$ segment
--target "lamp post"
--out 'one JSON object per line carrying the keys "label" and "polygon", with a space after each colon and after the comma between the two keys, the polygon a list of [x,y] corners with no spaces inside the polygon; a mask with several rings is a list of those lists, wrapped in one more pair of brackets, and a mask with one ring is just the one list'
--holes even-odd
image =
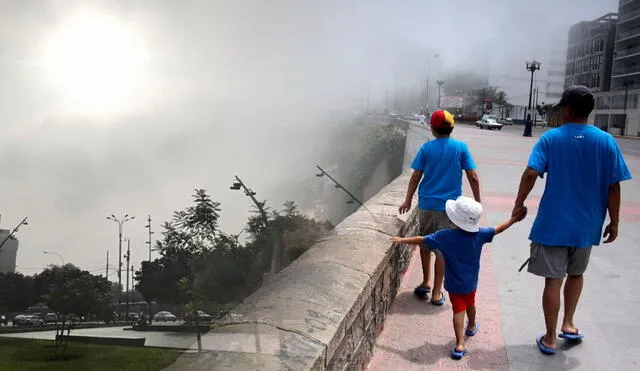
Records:
{"label": "lamp post", "polygon": [[443,84],[444,86],[444,81],[442,80],[437,80],[436,82],[438,86],[438,105],[437,103],[438,109],[441,109],[441,89]]}
{"label": "lamp post", "polygon": [[121,281],[122,259],[122,240],[123,224],[136,218],[134,216],[130,216],[126,213],[123,218],[119,219],[113,214],[105,218],[118,224],[118,237],[119,241],[118,248],[118,266],[117,270],[118,274],[118,284],[120,292],[118,296],[118,313],[121,314],[120,309],[120,305],[122,301],[122,285]]}
{"label": "lamp post", "polygon": [[154,234],[151,229],[151,217],[149,214],[148,219],[148,224],[144,227],[148,229],[148,241],[145,243],[149,245],[148,257],[148,260],[151,261],[152,243],[152,234]]}
{"label": "lamp post", "polygon": [[13,237],[13,236],[19,229],[22,225],[28,225],[27,218],[28,217],[24,217],[22,221],[10,232],[8,236],[3,239],[1,243],[0,241],[0,250],[4,244],[11,238]]}
{"label": "lamp post", "polygon": [[[238,176],[235,176],[233,183],[230,187],[231,190],[243,190],[246,196],[250,198],[258,209],[265,228],[269,228],[269,222],[267,214],[264,208],[266,202],[259,202],[255,197],[256,193],[248,187],[245,184]],[[272,234],[273,248],[272,252],[270,273],[273,274],[277,273],[281,269],[282,247],[278,240],[275,230],[272,230]]]}
{"label": "lamp post", "polygon": [[533,83],[535,71],[540,70],[541,63],[535,60],[530,62],[528,60],[526,63],[526,69],[531,72],[530,90],[529,93],[528,108],[525,112],[524,121],[525,119],[525,126],[523,136],[527,137],[531,137],[532,135],[531,111],[533,90]]}
{"label": "lamp post", "polygon": [[431,64],[432,60],[439,57],[439,54],[435,54],[431,55],[428,60],[428,69],[427,73],[426,90],[426,109],[428,112],[429,106],[429,92],[430,82]]}
{"label": "lamp post", "polygon": [[129,321],[129,272],[130,266],[129,268],[130,260],[130,239],[127,237],[123,238],[127,241],[127,249],[125,258],[126,260],[126,285],[125,296],[126,306],[125,315],[126,321]]}
{"label": "lamp post", "polygon": [[43,254],[50,255],[55,255],[59,257],[62,262],[62,266],[66,265],[65,264],[65,262],[63,258],[59,253],[47,251],[43,251]]}

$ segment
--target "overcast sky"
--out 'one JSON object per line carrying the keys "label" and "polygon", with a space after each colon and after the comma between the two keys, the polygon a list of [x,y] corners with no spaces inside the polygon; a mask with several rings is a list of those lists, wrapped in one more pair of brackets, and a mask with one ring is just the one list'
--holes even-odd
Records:
{"label": "overcast sky", "polygon": [[[309,144],[324,133],[321,115],[330,109],[363,106],[369,93],[373,102],[379,102],[390,85],[410,85],[424,81],[428,57],[438,52],[441,56],[432,67],[433,81],[447,71],[469,69],[484,71],[498,68],[515,79],[528,78],[523,63],[564,33],[570,24],[617,10],[617,0],[493,0],[404,1],[194,0],[81,1],[5,0],[0,2],[0,182],[1,227],[11,228],[27,215],[30,224],[19,231],[18,271],[31,274],[60,260],[41,252],[54,250],[81,267],[103,274],[106,251],[110,250],[112,268],[117,255],[117,225],[104,219],[109,214],[137,216],[123,230],[132,240],[134,266],[147,257],[145,220],[151,213],[155,232],[174,210],[187,206],[194,186],[206,188],[222,205],[222,226],[228,233],[240,232],[250,207],[249,199],[228,189],[235,173],[251,185],[262,199],[283,198],[270,190],[281,181],[302,179],[315,170]],[[522,91],[507,91],[512,96],[522,95]]]}

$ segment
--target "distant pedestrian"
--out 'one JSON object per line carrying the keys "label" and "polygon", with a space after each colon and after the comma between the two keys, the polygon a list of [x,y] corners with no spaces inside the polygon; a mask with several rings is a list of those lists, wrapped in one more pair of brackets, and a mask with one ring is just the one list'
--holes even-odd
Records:
{"label": "distant pedestrian", "polygon": [[[436,250],[440,251],[446,264],[444,283],[446,289],[449,293],[453,311],[453,323],[456,340],[456,344],[451,351],[451,356],[456,359],[462,358],[466,352],[464,336],[473,336],[478,332],[479,324],[476,318],[475,296],[478,283],[481,253],[483,245],[492,241],[494,236],[501,233],[525,217],[527,211],[525,206],[515,210],[511,218],[495,227],[485,228],[479,228],[479,222],[483,211],[481,204],[468,197],[461,196],[456,200],[450,200],[446,202],[446,214],[455,226],[451,229],[445,229],[426,236],[410,237],[392,237],[391,241],[395,243],[421,245],[421,250],[427,251]],[[466,328],[464,323],[465,313],[468,319]]]}
{"label": "distant pedestrian", "polygon": [[[594,97],[586,86],[571,86],[565,90],[558,106],[562,111],[562,126],[548,131],[536,142],[529,159],[528,165],[522,176],[514,208],[514,215],[520,210],[538,178],[547,173],[546,184],[536,217],[529,235],[531,242],[528,272],[545,278],[545,286],[542,298],[546,329],[546,333],[535,339],[540,351],[546,354],[556,354],[556,332],[561,302],[560,292],[565,278],[564,293],[564,317],[561,325],[559,337],[571,340],[580,340],[585,336],[574,324],[574,316],[583,286],[583,276],[588,264],[592,246],[600,244],[601,235],[606,239],[604,243],[614,242],[618,234],[619,212],[621,197],[620,182],[632,178],[616,141],[607,133],[587,123],[588,118],[594,107]],[[602,233],[602,228],[608,210],[610,221]]]}
{"label": "distant pedestrian", "polygon": [[[480,181],[476,170],[476,166],[466,144],[450,137],[454,127],[454,118],[448,111],[440,110],[433,113],[430,120],[431,130],[435,139],[424,143],[418,152],[411,166],[414,171],[409,183],[405,201],[398,209],[401,214],[405,213],[410,210],[413,197],[417,188],[419,197],[418,206],[419,235],[428,235],[442,229],[452,228],[452,225],[445,212],[445,201],[455,199],[462,194],[462,171],[465,171],[476,202],[480,202]],[[432,263],[431,252],[427,250],[420,250],[423,275],[423,281],[414,289],[414,294],[424,300],[432,290],[429,283]],[[431,302],[435,305],[442,305],[445,300],[442,290],[444,274],[444,262],[440,253],[436,249],[435,269]]]}

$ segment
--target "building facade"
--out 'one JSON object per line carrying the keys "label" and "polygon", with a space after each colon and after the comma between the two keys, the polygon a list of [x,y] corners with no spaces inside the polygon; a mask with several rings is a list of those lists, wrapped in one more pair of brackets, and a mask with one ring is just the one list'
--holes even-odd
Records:
{"label": "building facade", "polygon": [[7,239],[0,249],[0,273],[15,273],[18,247],[18,240],[15,238],[6,238],[10,235],[10,230],[0,229],[0,244]]}
{"label": "building facade", "polygon": [[640,88],[640,0],[621,0],[619,7],[619,16],[618,20],[613,63],[613,69],[611,81],[612,90],[625,90],[627,85],[631,89]]}
{"label": "building facade", "polygon": [[595,93],[596,107],[590,118],[590,122],[596,126],[615,135],[640,136],[640,110],[639,106],[640,86],[640,0],[619,0],[618,17],[611,78],[610,91]]}
{"label": "building facade", "polygon": [[618,13],[609,13],[592,21],[583,21],[570,27],[568,38],[564,84],[565,88],[571,85],[584,85],[590,88],[595,92],[610,90],[616,33],[616,27],[618,23]]}

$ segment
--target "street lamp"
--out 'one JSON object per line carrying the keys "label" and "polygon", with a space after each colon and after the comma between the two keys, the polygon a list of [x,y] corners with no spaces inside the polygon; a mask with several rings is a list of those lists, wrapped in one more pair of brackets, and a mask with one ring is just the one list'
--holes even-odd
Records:
{"label": "street lamp", "polygon": [[28,217],[24,217],[22,221],[10,232],[8,236],[3,239],[1,243],[0,241],[0,250],[4,244],[11,238],[13,238],[13,236],[19,229],[22,225],[28,225],[27,218]]}
{"label": "street lamp", "polygon": [[119,241],[118,250],[119,251],[118,258],[118,282],[120,293],[118,300],[119,300],[119,307],[120,309],[121,300],[122,286],[121,281],[122,259],[122,238],[123,224],[128,221],[135,219],[135,216],[130,216],[126,213],[123,218],[119,219],[113,214],[105,218],[118,224],[118,237]]}
{"label": "street lamp", "polygon": [[[232,190],[243,190],[246,196],[248,196],[253,202],[259,211],[265,228],[269,228],[269,222],[267,214],[264,208],[266,202],[260,202],[255,198],[256,192],[246,186],[238,176],[236,176],[230,188]],[[276,235],[276,230],[272,228],[272,235],[273,247],[272,252],[270,273],[273,274],[277,273],[281,269],[282,247]]]}
{"label": "street lamp", "polygon": [[66,265],[65,264],[65,262],[62,256],[59,254],[55,252],[43,251],[43,254],[50,255],[56,255],[60,258],[62,262],[62,266]]}
{"label": "street lamp", "polygon": [[532,108],[532,103],[533,85],[534,75],[535,71],[540,70],[541,66],[540,62],[534,60],[530,62],[528,60],[526,63],[526,69],[531,72],[530,92],[529,93],[528,108],[525,112],[524,121],[525,119],[525,126],[523,136],[528,137],[532,137],[532,129],[531,114],[530,112]]}
{"label": "street lamp", "polygon": [[439,57],[439,54],[435,54],[431,55],[428,60],[428,69],[426,85],[426,108],[428,112],[429,104],[429,90],[430,82],[431,64],[432,60]]}
{"label": "street lamp", "polygon": [[444,81],[442,80],[437,80],[436,83],[438,86],[438,109],[441,109],[441,90],[443,84],[444,86]]}

